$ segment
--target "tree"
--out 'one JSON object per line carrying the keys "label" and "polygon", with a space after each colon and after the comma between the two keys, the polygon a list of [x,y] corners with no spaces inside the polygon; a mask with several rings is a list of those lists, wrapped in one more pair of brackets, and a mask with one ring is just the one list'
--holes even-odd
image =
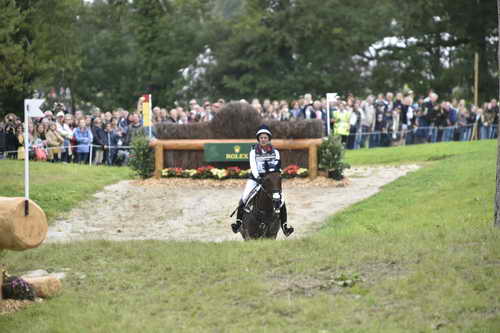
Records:
{"label": "tree", "polygon": [[[388,24],[381,23],[384,19],[390,22],[387,1],[382,1],[380,5],[373,7],[370,1],[364,0],[354,2],[343,0],[336,1],[304,0],[247,0],[242,14],[220,22],[212,27],[213,34],[209,46],[213,53],[214,62],[207,66],[206,81],[226,98],[257,97],[289,98],[307,92],[318,95],[333,91],[362,93],[364,85],[363,67],[358,64],[362,60],[361,56],[373,43],[382,38]],[[374,14],[378,17],[379,21],[371,19]]]}
{"label": "tree", "polygon": [[29,28],[25,26],[27,12],[16,6],[16,1],[12,0],[0,0],[0,23],[1,21],[0,33],[0,114],[10,112],[19,113],[23,110],[22,101],[24,97],[31,91],[31,85],[36,68],[35,65],[35,58],[33,53],[31,32]]}
{"label": "tree", "polygon": [[0,30],[0,75],[2,79],[0,83],[0,112],[13,112],[21,115],[23,108],[23,100],[32,95],[34,88],[58,85],[70,85],[79,68],[79,57],[78,40],[75,33],[75,26],[80,0],[27,0],[23,1],[5,0],[0,0],[0,20],[2,24]]}
{"label": "tree", "polygon": [[408,82],[415,90],[424,91],[431,88],[437,90],[440,94],[449,95],[454,87],[459,86],[465,93],[464,98],[471,98],[473,83],[474,54],[478,52],[480,60],[480,85],[483,99],[496,95],[496,86],[495,73],[489,69],[496,68],[495,50],[497,43],[495,39],[497,29],[492,8],[495,0],[482,0],[466,1],[444,0],[440,1],[426,0],[417,0],[409,2],[394,1],[392,6],[396,9],[393,13],[392,32],[388,35],[398,38],[398,45],[389,45],[380,49],[375,57],[378,63],[375,75],[375,82],[382,81],[392,72],[392,82],[388,82],[391,89],[396,89]]}

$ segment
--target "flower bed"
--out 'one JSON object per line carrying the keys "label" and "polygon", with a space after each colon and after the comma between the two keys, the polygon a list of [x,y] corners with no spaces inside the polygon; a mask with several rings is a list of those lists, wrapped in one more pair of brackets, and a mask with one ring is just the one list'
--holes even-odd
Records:
{"label": "flower bed", "polygon": [[[203,166],[196,169],[167,168],[162,171],[162,177],[171,178],[175,177],[180,178],[207,179],[239,179],[248,178],[250,171],[250,169],[243,170],[238,167],[230,167],[223,169],[219,169],[209,165],[207,166]],[[308,170],[304,168],[301,168],[296,165],[290,165],[283,170],[282,175],[283,178],[308,177]]]}

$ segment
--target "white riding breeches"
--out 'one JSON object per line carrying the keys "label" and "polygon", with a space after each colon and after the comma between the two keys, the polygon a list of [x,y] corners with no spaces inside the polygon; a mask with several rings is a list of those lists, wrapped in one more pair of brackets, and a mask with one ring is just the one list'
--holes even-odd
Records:
{"label": "white riding breeches", "polygon": [[247,180],[241,199],[244,204],[246,204],[250,194],[254,188],[260,186],[259,184],[252,179],[247,179]]}
{"label": "white riding breeches", "polygon": [[[243,192],[241,199],[244,204],[246,204],[252,191],[255,187],[260,187],[260,185],[252,179],[248,179]],[[284,195],[285,194],[281,193],[281,204],[282,206],[285,202]]]}

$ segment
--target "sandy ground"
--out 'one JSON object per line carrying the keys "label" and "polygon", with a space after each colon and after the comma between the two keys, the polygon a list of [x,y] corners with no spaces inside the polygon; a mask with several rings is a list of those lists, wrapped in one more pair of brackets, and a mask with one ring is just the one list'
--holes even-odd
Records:
{"label": "sandy ground", "polygon": [[[224,181],[179,179],[169,179],[134,181],[123,181],[107,187],[92,198],[73,210],[63,218],[57,220],[49,229],[47,242],[61,242],[77,240],[103,239],[114,240],[136,240],[149,239],[191,241],[210,241],[217,242],[242,239],[240,234],[233,234],[229,226],[233,219],[229,217],[238,201],[243,189],[245,180],[228,180]],[[337,182],[320,176],[313,181],[306,179],[291,179],[283,181],[283,189],[287,206],[289,223],[296,229],[290,239],[307,236],[320,228],[327,217],[342,209],[377,193],[382,186],[418,168],[417,164],[397,167],[362,167],[346,170],[347,181]],[[280,231],[278,239],[285,238]]]}

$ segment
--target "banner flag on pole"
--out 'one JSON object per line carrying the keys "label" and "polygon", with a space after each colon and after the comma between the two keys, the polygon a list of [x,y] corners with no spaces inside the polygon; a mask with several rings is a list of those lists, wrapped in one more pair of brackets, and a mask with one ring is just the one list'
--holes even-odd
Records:
{"label": "banner flag on pole", "polygon": [[25,112],[27,112],[28,117],[44,117],[44,113],[40,110],[41,105],[45,102],[45,99],[25,99],[24,102],[25,108]]}
{"label": "banner flag on pole", "polygon": [[143,126],[146,127],[150,127],[151,125],[151,95],[147,94],[144,94],[143,97],[143,103],[142,107],[143,117]]}

